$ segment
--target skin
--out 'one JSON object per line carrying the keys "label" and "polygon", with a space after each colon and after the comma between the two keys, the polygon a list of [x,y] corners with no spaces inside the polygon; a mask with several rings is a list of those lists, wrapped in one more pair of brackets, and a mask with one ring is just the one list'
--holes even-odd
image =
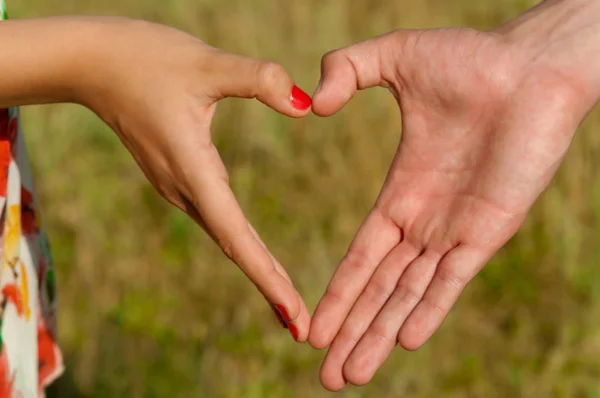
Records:
{"label": "skin", "polygon": [[355,385],[367,384],[398,343],[407,350],[419,349],[439,327],[469,281],[518,230],[535,200],[545,190],[561,163],[579,124],[598,100],[600,89],[600,2],[593,0],[547,1],[518,18],[490,32],[461,29],[397,31],[326,54],[322,62],[322,80],[313,98],[313,112],[324,117],[339,111],[358,89],[380,86],[390,89],[402,114],[402,139],[381,193],[340,264],[314,314],[309,337],[310,344],[317,349],[329,348],[320,373],[323,387],[336,392],[348,382]]}
{"label": "skin", "polygon": [[305,116],[309,109],[296,110],[289,99],[293,81],[278,64],[223,53],[188,35],[165,26],[115,18],[58,18],[0,23],[3,56],[0,60],[0,107],[55,102],[73,102],[89,107],[116,132],[158,192],[200,224],[264,294],[270,305],[282,304],[301,341],[308,339],[315,348],[330,347],[321,371],[322,385],[331,390],[339,390],[348,382],[359,385],[368,382],[398,342],[406,349],[418,349],[440,325],[463,289],[498,249],[518,230],[535,199],[545,189],[564,157],[576,129],[598,98],[600,2],[593,0],[547,1],[528,13],[491,32],[456,29],[395,32],[325,55],[322,65],[322,82],[314,97],[313,111],[324,117],[339,111],[357,90],[380,85],[391,90],[403,115],[403,135],[397,154],[376,205],[361,228],[318,305],[308,337],[309,314],[283,268],[274,260],[242,213],[227,183],[227,173],[210,138],[210,123],[219,99],[231,96],[257,99],[291,118]]}
{"label": "skin", "polygon": [[297,106],[298,96],[292,96],[294,83],[283,68],[275,63],[227,53],[209,46],[194,37],[169,27],[147,22],[116,18],[60,17],[54,18],[8,21],[0,23],[0,40],[3,44],[0,62],[0,107],[43,103],[70,102],[84,105],[93,111],[114,130],[154,187],[164,198],[186,213],[202,226],[257,287],[273,308],[279,306],[286,325],[299,341],[307,341],[310,319],[307,309],[284,269],[272,256],[242,212],[229,186],[227,172],[211,139],[211,123],[218,101],[227,97],[255,98],[277,111],[291,117],[304,117],[310,110],[310,98],[304,94],[303,106]]}

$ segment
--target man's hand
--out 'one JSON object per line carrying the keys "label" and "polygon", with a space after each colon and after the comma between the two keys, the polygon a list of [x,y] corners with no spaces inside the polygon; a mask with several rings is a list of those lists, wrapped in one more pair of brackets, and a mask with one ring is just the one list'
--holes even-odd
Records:
{"label": "man's hand", "polygon": [[[308,341],[316,348],[330,347],[321,371],[322,385],[331,390],[339,390],[348,382],[359,385],[367,383],[398,343],[410,351],[419,348],[439,327],[466,285],[521,226],[532,204],[549,183],[565,155],[577,127],[597,98],[591,83],[593,73],[586,74],[569,56],[574,56],[568,47],[578,45],[568,34],[535,42],[532,35],[540,26],[530,14],[525,14],[522,24],[507,25],[496,32],[485,33],[467,29],[448,29],[425,31],[398,31],[325,55],[322,64],[322,81],[314,96],[313,111],[323,117],[336,113],[360,89],[376,86],[388,87],[397,100],[403,117],[402,139],[383,188],[372,211],[361,227],[316,309]],[[556,12],[552,4],[546,4],[535,12]],[[522,26],[531,26],[531,32]]]}

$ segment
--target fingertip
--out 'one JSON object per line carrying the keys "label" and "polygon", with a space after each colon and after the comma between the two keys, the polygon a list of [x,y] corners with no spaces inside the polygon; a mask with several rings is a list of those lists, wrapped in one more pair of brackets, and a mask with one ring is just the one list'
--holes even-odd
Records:
{"label": "fingertip", "polygon": [[307,93],[298,86],[296,84],[290,83],[286,89],[273,89],[273,93],[264,93],[256,97],[258,100],[279,113],[292,118],[303,118],[311,113],[312,99]]}
{"label": "fingertip", "polygon": [[293,322],[299,318],[301,312],[299,306],[298,302],[298,298],[293,300],[282,300],[278,303],[275,303],[274,306],[280,314],[283,320],[287,323]]}
{"label": "fingertip", "polygon": [[290,98],[290,103],[292,104],[293,108],[299,111],[304,112],[308,112],[310,107],[311,107],[312,101],[311,97],[304,91],[296,85],[294,84],[291,91]]}
{"label": "fingertip", "polygon": [[272,62],[264,62],[259,69],[259,88],[257,94],[257,99],[281,114],[294,118],[300,118],[304,117],[310,113],[312,102],[312,98],[294,82],[284,67],[279,64]]}
{"label": "fingertip", "polygon": [[430,334],[421,330],[412,323],[411,324],[410,319],[400,330],[398,334],[398,342],[405,350],[410,351],[415,351],[421,348],[429,338]]}
{"label": "fingertip", "polygon": [[322,365],[320,370],[319,377],[321,384],[325,389],[331,392],[336,392],[340,391],[347,385],[347,381],[345,380],[340,368],[336,371],[329,366],[326,358]]}
{"label": "fingertip", "polygon": [[328,117],[334,115],[336,112],[336,110],[328,108],[325,106],[313,106],[312,111],[316,116],[323,117]]}
{"label": "fingertip", "polygon": [[421,348],[424,343],[410,338],[401,338],[400,340],[399,338],[399,343],[406,351],[410,351],[411,352],[416,351]]}
{"label": "fingertip", "polygon": [[311,326],[310,332],[308,337],[308,341],[311,346],[312,347],[318,350],[322,350],[327,348],[331,344],[333,339],[328,337],[323,331],[322,328],[316,325],[313,318],[313,323]]}
{"label": "fingertip", "polygon": [[274,304],[273,306],[280,316],[289,332],[294,340],[299,343],[303,343],[307,342],[310,330],[310,316],[302,299],[298,294],[296,294],[297,298],[295,304]]}
{"label": "fingertip", "polygon": [[375,372],[375,367],[374,359],[372,355],[373,350],[377,349],[375,346],[365,352],[365,350],[361,350],[360,343],[359,346],[354,348],[354,349],[348,358],[347,358],[342,367],[343,378],[355,386],[363,386],[370,382]]}
{"label": "fingertip", "polygon": [[321,82],[313,94],[312,111],[315,115],[322,117],[327,117],[332,115],[339,111],[354,95],[356,91],[356,87],[351,84],[346,84],[342,81],[335,82],[328,78]]}
{"label": "fingertip", "polygon": [[315,334],[312,330],[312,328],[311,327],[311,332],[309,333],[308,340],[309,344],[315,349],[319,350],[323,350],[329,346],[329,343],[321,338],[320,336]]}
{"label": "fingertip", "polygon": [[[330,112],[323,112],[328,110],[322,106],[321,96],[320,94],[322,89],[323,81],[323,75],[318,84],[313,93],[312,97],[313,103],[312,109],[313,114],[322,117],[332,116]],[[315,106],[315,104],[316,103],[319,105]]]}
{"label": "fingertip", "polygon": [[367,384],[371,381],[373,376],[361,370],[357,370],[351,367],[350,366],[348,370],[346,365],[344,365],[343,370],[343,374],[345,379],[350,383],[355,386],[363,386]]}
{"label": "fingertip", "polygon": [[292,322],[291,322],[287,324],[287,326],[293,339],[297,342],[299,342],[299,331],[296,325]]}
{"label": "fingertip", "polygon": [[295,341],[299,343],[306,343],[308,339],[310,330],[310,316],[302,299],[299,296],[300,304],[300,313],[298,317],[287,325]]}
{"label": "fingertip", "polygon": [[320,378],[321,385],[327,390],[331,392],[338,392],[342,390],[347,384],[348,383],[344,380],[330,380],[325,377],[325,379],[322,375]]}
{"label": "fingertip", "polygon": [[364,375],[356,374],[358,375],[354,376],[350,379],[348,379],[348,382],[354,386],[359,387],[365,386],[366,385],[371,381],[372,377],[365,377]]}
{"label": "fingertip", "polygon": [[280,313],[275,307],[273,304],[270,304],[270,307],[272,311],[275,316],[281,327],[287,329],[287,326],[282,317]]}
{"label": "fingertip", "polygon": [[409,322],[402,327],[398,333],[397,339],[400,346],[408,351],[416,351],[422,347],[427,341],[431,336],[432,333],[422,330]]}
{"label": "fingertip", "polygon": [[331,344],[333,337],[328,336],[327,331],[327,324],[322,323],[322,318],[317,311],[313,317],[308,338],[309,344],[314,348],[320,350],[327,348]]}

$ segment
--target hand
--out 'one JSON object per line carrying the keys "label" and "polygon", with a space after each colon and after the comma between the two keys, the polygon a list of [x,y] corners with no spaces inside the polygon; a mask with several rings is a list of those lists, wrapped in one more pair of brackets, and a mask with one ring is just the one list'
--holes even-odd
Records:
{"label": "hand", "polygon": [[562,160],[578,125],[597,99],[598,55],[589,56],[584,68],[570,49],[584,45],[573,41],[582,35],[557,34],[536,43],[534,37],[547,31],[527,15],[523,24],[508,25],[494,32],[485,33],[467,29],[448,29],[425,31],[398,31],[327,54],[322,60],[322,81],[313,98],[313,111],[323,117],[335,113],[360,89],[376,86],[388,87],[402,110],[403,134],[397,153],[376,204],[361,227],[331,281],[314,314],[309,341],[316,349],[330,346],[321,370],[321,383],[330,390],[339,390],[348,382],[358,385],[367,383],[398,343],[408,350],[418,349],[441,324],[466,285],[521,226],[531,206],[550,181]]}
{"label": "hand", "polygon": [[211,235],[228,257],[234,261],[258,288],[297,341],[306,341],[310,318],[302,300],[284,269],[272,256],[242,212],[229,186],[227,172],[211,139],[211,122],[218,100],[228,97],[255,98],[283,114],[294,117],[306,116],[310,107],[310,98],[298,88],[280,65],[227,53],[211,47],[188,35],[165,26],[136,21],[116,23],[112,31],[114,40],[101,41],[104,45],[99,51],[102,55],[105,71],[82,92],[83,101],[114,129],[158,192],[170,202],[188,214]]}
{"label": "hand", "polygon": [[[297,341],[306,341],[310,318],[302,300],[285,271],[269,252],[242,212],[228,184],[227,172],[211,139],[211,122],[218,100],[228,97],[256,98],[277,111],[292,117],[303,117],[309,112],[311,98],[296,87],[284,69],[278,64],[226,53],[211,47],[184,33],[162,25],[116,18],[70,18],[12,21],[0,23],[0,37],[6,37],[5,63],[0,60],[0,106],[66,101],[83,104],[99,115],[118,135],[156,190],[170,202],[188,214],[211,235],[228,257],[234,261],[258,288]],[[1,76],[12,76],[3,81]]]}

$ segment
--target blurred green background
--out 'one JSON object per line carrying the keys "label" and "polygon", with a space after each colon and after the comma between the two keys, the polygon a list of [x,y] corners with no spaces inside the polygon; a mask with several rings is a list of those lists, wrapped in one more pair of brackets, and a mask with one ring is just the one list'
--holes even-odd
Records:
{"label": "blurred green background", "polygon": [[[327,397],[333,395],[320,387],[317,374],[324,353],[295,343],[279,325],[261,296],[196,225],[157,196],[113,133],[90,112],[74,105],[30,107],[23,110],[24,124],[43,210],[42,215],[54,247],[60,293],[59,336],[69,370],[50,391],[52,397]],[[580,130],[566,160],[550,188],[537,203],[519,234],[502,250],[467,289],[443,327],[424,348],[411,354],[398,348],[370,385],[362,388],[348,387],[339,397],[600,397],[600,160],[600,112],[593,112]],[[247,215],[293,278],[312,311],[351,238],[375,200],[399,140],[400,118],[396,103],[385,89],[362,91],[338,116],[290,120],[253,101],[225,100],[218,108],[213,135],[231,174],[232,185]],[[11,15],[18,18],[65,14],[125,15],[174,25],[226,50],[272,59],[284,64],[300,86],[311,92],[318,80],[320,56],[325,52],[396,28],[432,27],[458,25],[489,29],[521,12],[536,2],[521,0],[49,0],[7,0]]]}

